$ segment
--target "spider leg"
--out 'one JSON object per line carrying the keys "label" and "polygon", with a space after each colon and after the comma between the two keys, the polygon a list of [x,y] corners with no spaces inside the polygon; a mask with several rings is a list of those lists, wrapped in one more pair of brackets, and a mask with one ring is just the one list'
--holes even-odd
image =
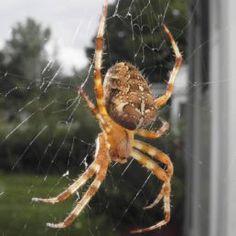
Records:
{"label": "spider leg", "polygon": [[[80,95],[81,95],[87,104],[87,105],[95,116],[100,122],[103,128],[106,132],[109,132],[110,128],[109,120],[107,116],[102,116],[99,112],[97,108],[93,103],[89,97],[80,86],[79,91]],[[106,121],[104,119],[105,117]]]}
{"label": "spider leg", "polygon": [[97,146],[95,154],[95,160],[97,160],[97,162],[95,166],[99,167],[98,168],[96,175],[93,181],[87,191],[82,198],[76,205],[74,209],[71,212],[65,219],[64,221],[56,224],[52,223],[47,223],[47,226],[53,228],[64,228],[68,226],[73,222],[90,200],[95,194],[99,188],[105,177],[107,172],[108,164],[109,166],[109,161],[106,154],[106,150],[105,138],[104,136],[100,134],[97,140]]}
{"label": "spider leg", "polygon": [[169,127],[169,123],[166,121],[160,118],[159,117],[160,121],[161,119],[162,125],[157,131],[150,131],[143,129],[139,129],[135,130],[135,134],[136,134],[143,137],[148,138],[149,138],[153,139],[158,138],[160,137],[168,131]]}
{"label": "spider leg", "polygon": [[81,86],[78,91],[79,93],[83,98],[87,104],[87,105],[93,114],[99,119],[97,116],[98,114],[98,110],[97,108],[86,93]]}
{"label": "spider leg", "polygon": [[102,114],[107,115],[107,112],[105,108],[104,94],[102,82],[101,68],[102,64],[103,43],[104,39],[103,40],[104,34],[105,24],[107,13],[107,7],[108,3],[107,0],[104,1],[102,16],[101,14],[101,16],[99,25],[98,32],[96,39],[95,58],[95,62],[94,81],[94,88],[96,96],[97,103],[99,112]]}
{"label": "spider leg", "polygon": [[94,180],[83,197],[77,204],[76,206],[68,216],[63,222],[57,224],[49,223],[46,225],[53,228],[63,228],[69,226],[75,219],[80,213],[89,201],[92,198],[99,188],[106,175],[107,170],[109,163],[109,161],[106,154],[106,150],[105,137],[100,134],[97,140],[95,156],[95,160],[89,167],[83,175],[65,191],[54,198],[45,199],[39,198],[33,198],[32,201],[51,203],[53,204],[65,200],[70,196],[81,186],[86,183],[89,178],[90,178],[96,173],[95,179]]}
{"label": "spider leg", "polygon": [[81,176],[72,184],[64,191],[55,197],[49,198],[32,198],[32,201],[37,202],[41,202],[53,204],[65,201],[68,198],[72,195],[92,177],[98,170],[100,166],[99,165],[97,160],[95,160]]}
{"label": "spider leg", "polygon": [[166,104],[166,103],[169,99],[171,96],[173,92],[174,84],[175,79],[178,73],[182,63],[182,56],[176,43],[173,36],[169,30],[166,25],[163,25],[165,33],[166,33],[172,45],[176,59],[175,60],[175,64],[170,74],[170,76],[165,94],[155,100],[155,103],[158,108]]}
{"label": "spider leg", "polygon": [[57,223],[56,224],[52,223],[47,223],[47,226],[53,228],[63,228],[67,227],[73,223],[73,222],[77,217],[90,200],[95,194],[99,188],[105,177],[107,172],[108,164],[109,164],[108,160],[104,160],[106,161],[103,161],[99,170],[94,180],[90,186],[87,191],[82,198],[76,205],[75,207],[67,217],[65,218],[63,222]]}
{"label": "spider leg", "polygon": [[139,140],[134,140],[133,143],[133,147],[134,147],[144,152],[153,157],[157,160],[161,162],[167,166],[167,168],[166,172],[169,178],[170,177],[173,175],[173,165],[168,155],[163,152],[160,150],[156,148],[155,148],[149,144],[146,143]]}
{"label": "spider leg", "polygon": [[170,221],[170,199],[171,187],[170,183],[171,177],[173,174],[173,166],[168,156],[159,150],[152,147],[151,146],[140,141],[134,140],[133,146],[138,149],[154,157],[159,161],[167,165],[167,170],[165,171],[156,163],[141,153],[135,150],[133,150],[132,149],[131,156],[139,162],[145,167],[150,170],[160,179],[164,182],[160,193],[157,197],[153,203],[146,207],[145,208],[145,209],[154,207],[163,197],[164,207],[164,219],[156,224],[146,228],[134,230],[130,232],[133,233],[141,233],[153,230],[161,227],[166,224]]}
{"label": "spider leg", "polygon": [[100,162],[102,161],[98,158],[96,158],[97,153],[99,152],[100,145],[100,139],[97,139],[96,148],[95,159],[92,163],[82,175],[72,184],[64,191],[55,197],[49,198],[32,198],[32,201],[37,202],[41,202],[53,204],[64,201],[72,195],[82,186],[96,173],[97,173],[100,167]]}
{"label": "spider leg", "polygon": [[173,174],[173,165],[168,155],[161,151],[162,150],[157,149],[146,143],[138,140],[134,140],[133,144],[133,148],[134,147],[146,153],[167,166],[166,172],[168,177],[168,181],[164,182],[161,191],[157,197],[154,201],[154,202],[149,205],[145,207],[145,209],[149,209],[155,206],[162,198],[166,196],[165,192],[170,192],[170,181]]}

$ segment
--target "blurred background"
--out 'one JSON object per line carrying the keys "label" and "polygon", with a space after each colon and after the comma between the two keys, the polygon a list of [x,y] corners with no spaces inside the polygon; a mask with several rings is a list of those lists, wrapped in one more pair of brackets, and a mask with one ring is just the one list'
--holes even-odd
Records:
{"label": "blurred background", "polygon": [[[80,190],[66,202],[55,205],[35,204],[31,202],[31,197],[47,197],[56,195],[61,192],[78,176],[83,172],[92,161],[95,148],[95,140],[100,130],[96,121],[77,92],[78,87],[83,83],[88,94],[94,99],[93,80],[94,43],[103,1],[62,0],[52,1],[11,0],[1,1],[0,54],[0,233],[5,236],[22,235],[103,235],[126,236],[134,228],[148,226],[162,219],[163,215],[161,203],[152,210],[143,210],[143,207],[152,201],[160,190],[161,182],[132,159],[126,165],[114,164],[110,166],[107,177],[97,194],[71,227],[62,230],[48,229],[45,222],[58,222],[64,219],[86,190],[86,186]],[[236,17],[234,11],[236,4],[233,0],[151,0],[114,0],[109,2],[103,61],[103,75],[110,66],[119,61],[128,61],[137,66],[148,81],[154,96],[159,96],[165,92],[169,74],[175,60],[170,44],[162,28],[162,22],[168,25],[184,57],[184,62],[175,84],[174,94],[166,106],[161,109],[159,115],[170,122],[171,129],[168,134],[157,140],[145,140],[169,154],[174,164],[175,171],[172,183],[171,223],[161,229],[142,235],[169,236],[232,236],[236,234],[236,153],[234,148],[236,128],[236,98],[235,59]],[[160,124],[156,122],[146,129],[156,130]]]}

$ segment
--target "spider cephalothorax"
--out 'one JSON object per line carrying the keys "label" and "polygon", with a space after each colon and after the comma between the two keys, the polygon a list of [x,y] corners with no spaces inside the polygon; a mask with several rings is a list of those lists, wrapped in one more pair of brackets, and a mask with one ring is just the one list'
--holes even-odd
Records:
{"label": "spider cephalothorax", "polygon": [[[150,131],[143,128],[152,122],[156,118],[158,109],[165,104],[172,95],[173,89],[174,81],[182,63],[182,57],[171,33],[165,25],[162,26],[172,45],[176,58],[175,65],[170,74],[170,76],[165,94],[157,98],[153,97],[150,91],[147,83],[138,69],[129,63],[125,62],[117,63],[108,70],[103,84],[101,70],[102,62],[103,40],[107,10],[107,0],[104,1],[103,13],[101,17],[96,41],[94,73],[94,88],[97,104],[96,106],[80,87],[79,92],[86,101],[88,106],[97,119],[102,131],[98,136],[96,143],[96,148],[94,160],[82,175],[63,192],[57,196],[52,198],[33,198],[33,201],[49,203],[53,204],[64,201],[73,194],[91,178],[94,177],[93,181],[86,192],[63,222],[55,224],[49,222],[47,225],[53,228],[64,228],[68,226],[73,222],[97,191],[105,178],[109,164],[113,161],[121,163],[127,162],[128,158],[133,158],[143,166],[149,170],[159,179],[163,182],[161,190],[153,203],[145,207],[145,209],[154,207],[159,201],[163,200],[164,206],[164,219],[154,225],[141,229],[133,230],[132,233],[141,233],[159,228],[169,222],[170,218],[170,208],[171,178],[173,174],[173,166],[169,157],[162,151],[144,142],[134,139],[135,135],[153,139],[161,136],[167,131],[169,127],[168,123],[160,118],[162,125],[157,131]],[[159,161],[163,165],[158,165]]]}
{"label": "spider cephalothorax", "polygon": [[145,127],[155,120],[157,113],[157,109],[155,105],[155,100],[150,92],[149,87],[146,81],[141,73],[136,67],[129,63],[125,62],[117,63],[109,69],[105,76],[103,87],[104,87],[105,101],[106,108],[108,113],[112,119],[122,126],[128,129],[133,130],[137,128]]}

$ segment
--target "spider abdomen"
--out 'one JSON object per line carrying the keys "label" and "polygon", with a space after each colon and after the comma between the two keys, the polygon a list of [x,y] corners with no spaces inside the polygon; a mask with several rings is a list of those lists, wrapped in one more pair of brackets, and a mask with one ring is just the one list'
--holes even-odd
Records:
{"label": "spider abdomen", "polygon": [[105,102],[107,111],[113,120],[122,126],[128,129],[133,130],[137,128],[144,127],[148,125],[155,120],[157,113],[154,100],[147,83],[140,71],[134,66],[129,63],[125,62],[120,62],[111,67],[106,74],[103,85],[104,89]]}

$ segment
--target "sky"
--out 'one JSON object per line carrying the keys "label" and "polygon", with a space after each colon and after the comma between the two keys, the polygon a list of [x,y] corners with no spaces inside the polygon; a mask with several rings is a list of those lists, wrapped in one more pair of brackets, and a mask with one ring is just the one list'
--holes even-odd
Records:
{"label": "sky", "polygon": [[[18,22],[24,22],[27,17],[31,17],[41,23],[45,27],[50,27],[52,31],[51,41],[47,44],[47,50],[50,56],[57,50],[57,57],[61,63],[65,73],[69,73],[74,66],[77,68],[83,68],[88,62],[84,50],[86,46],[91,46],[91,39],[96,33],[101,12],[103,0],[6,0],[0,0],[0,19],[1,23],[0,32],[0,49],[4,46],[5,41],[10,38],[12,27]],[[110,3],[114,1],[111,0]]]}

